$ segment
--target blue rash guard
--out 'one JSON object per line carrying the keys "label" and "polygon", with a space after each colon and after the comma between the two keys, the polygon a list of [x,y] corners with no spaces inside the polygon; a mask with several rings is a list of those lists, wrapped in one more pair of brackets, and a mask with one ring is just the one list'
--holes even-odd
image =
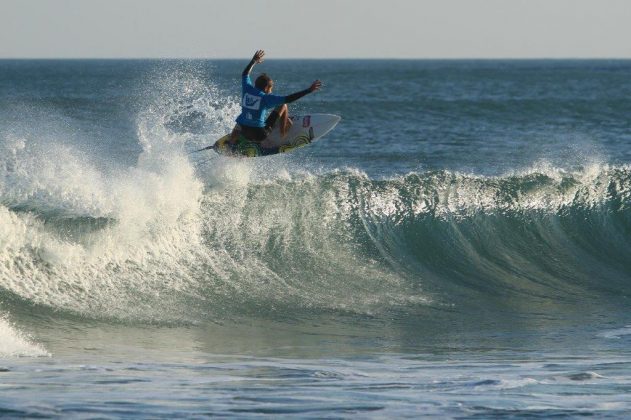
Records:
{"label": "blue rash guard", "polygon": [[266,124],[266,119],[270,111],[279,106],[286,103],[286,97],[277,95],[267,94],[253,86],[249,74],[242,77],[242,100],[241,104],[242,110],[241,114],[237,117],[236,122],[243,126],[263,128]]}

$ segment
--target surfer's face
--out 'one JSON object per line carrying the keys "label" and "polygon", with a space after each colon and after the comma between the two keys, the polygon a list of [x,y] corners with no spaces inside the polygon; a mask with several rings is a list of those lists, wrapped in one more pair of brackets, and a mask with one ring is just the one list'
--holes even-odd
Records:
{"label": "surfer's face", "polygon": [[270,80],[266,87],[265,86],[264,92],[268,94],[272,92],[274,84],[272,80]]}

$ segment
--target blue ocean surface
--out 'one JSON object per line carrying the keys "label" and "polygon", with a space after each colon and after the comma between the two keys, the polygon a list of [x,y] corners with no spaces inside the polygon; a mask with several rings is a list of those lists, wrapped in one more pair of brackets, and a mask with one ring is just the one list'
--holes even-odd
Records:
{"label": "blue ocean surface", "polygon": [[230,131],[240,110],[240,75],[248,60],[0,60],[0,417],[136,418],[293,416],[327,418],[449,417],[453,418],[627,416],[631,403],[631,61],[477,60],[267,60],[254,69],[274,77],[276,94],[290,94],[321,78],[324,89],[290,105],[290,113],[332,113],[343,117],[337,127],[318,142],[287,154],[251,159],[220,156],[211,150],[194,153]]}

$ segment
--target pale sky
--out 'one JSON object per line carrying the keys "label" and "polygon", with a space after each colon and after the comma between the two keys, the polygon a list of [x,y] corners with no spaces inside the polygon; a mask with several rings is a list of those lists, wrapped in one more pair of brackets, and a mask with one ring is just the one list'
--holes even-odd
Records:
{"label": "pale sky", "polygon": [[249,58],[256,49],[265,49],[270,58],[631,58],[631,0],[286,0],[0,0],[0,58]]}

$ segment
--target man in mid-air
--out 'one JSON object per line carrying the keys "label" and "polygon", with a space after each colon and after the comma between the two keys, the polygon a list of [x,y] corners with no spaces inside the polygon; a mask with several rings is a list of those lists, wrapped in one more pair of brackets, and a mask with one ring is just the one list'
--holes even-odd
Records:
{"label": "man in mid-air", "polygon": [[264,73],[257,77],[253,86],[250,76],[250,73],[255,64],[261,63],[265,54],[263,50],[258,50],[242,73],[242,94],[241,103],[242,111],[236,120],[236,124],[231,135],[230,142],[234,144],[240,135],[251,141],[259,143],[267,138],[279,119],[281,137],[285,137],[291,125],[286,104],[293,102],[304,96],[321,88],[320,80],[314,81],[309,88],[287,96],[273,95],[272,93],[274,82],[268,75]]}

